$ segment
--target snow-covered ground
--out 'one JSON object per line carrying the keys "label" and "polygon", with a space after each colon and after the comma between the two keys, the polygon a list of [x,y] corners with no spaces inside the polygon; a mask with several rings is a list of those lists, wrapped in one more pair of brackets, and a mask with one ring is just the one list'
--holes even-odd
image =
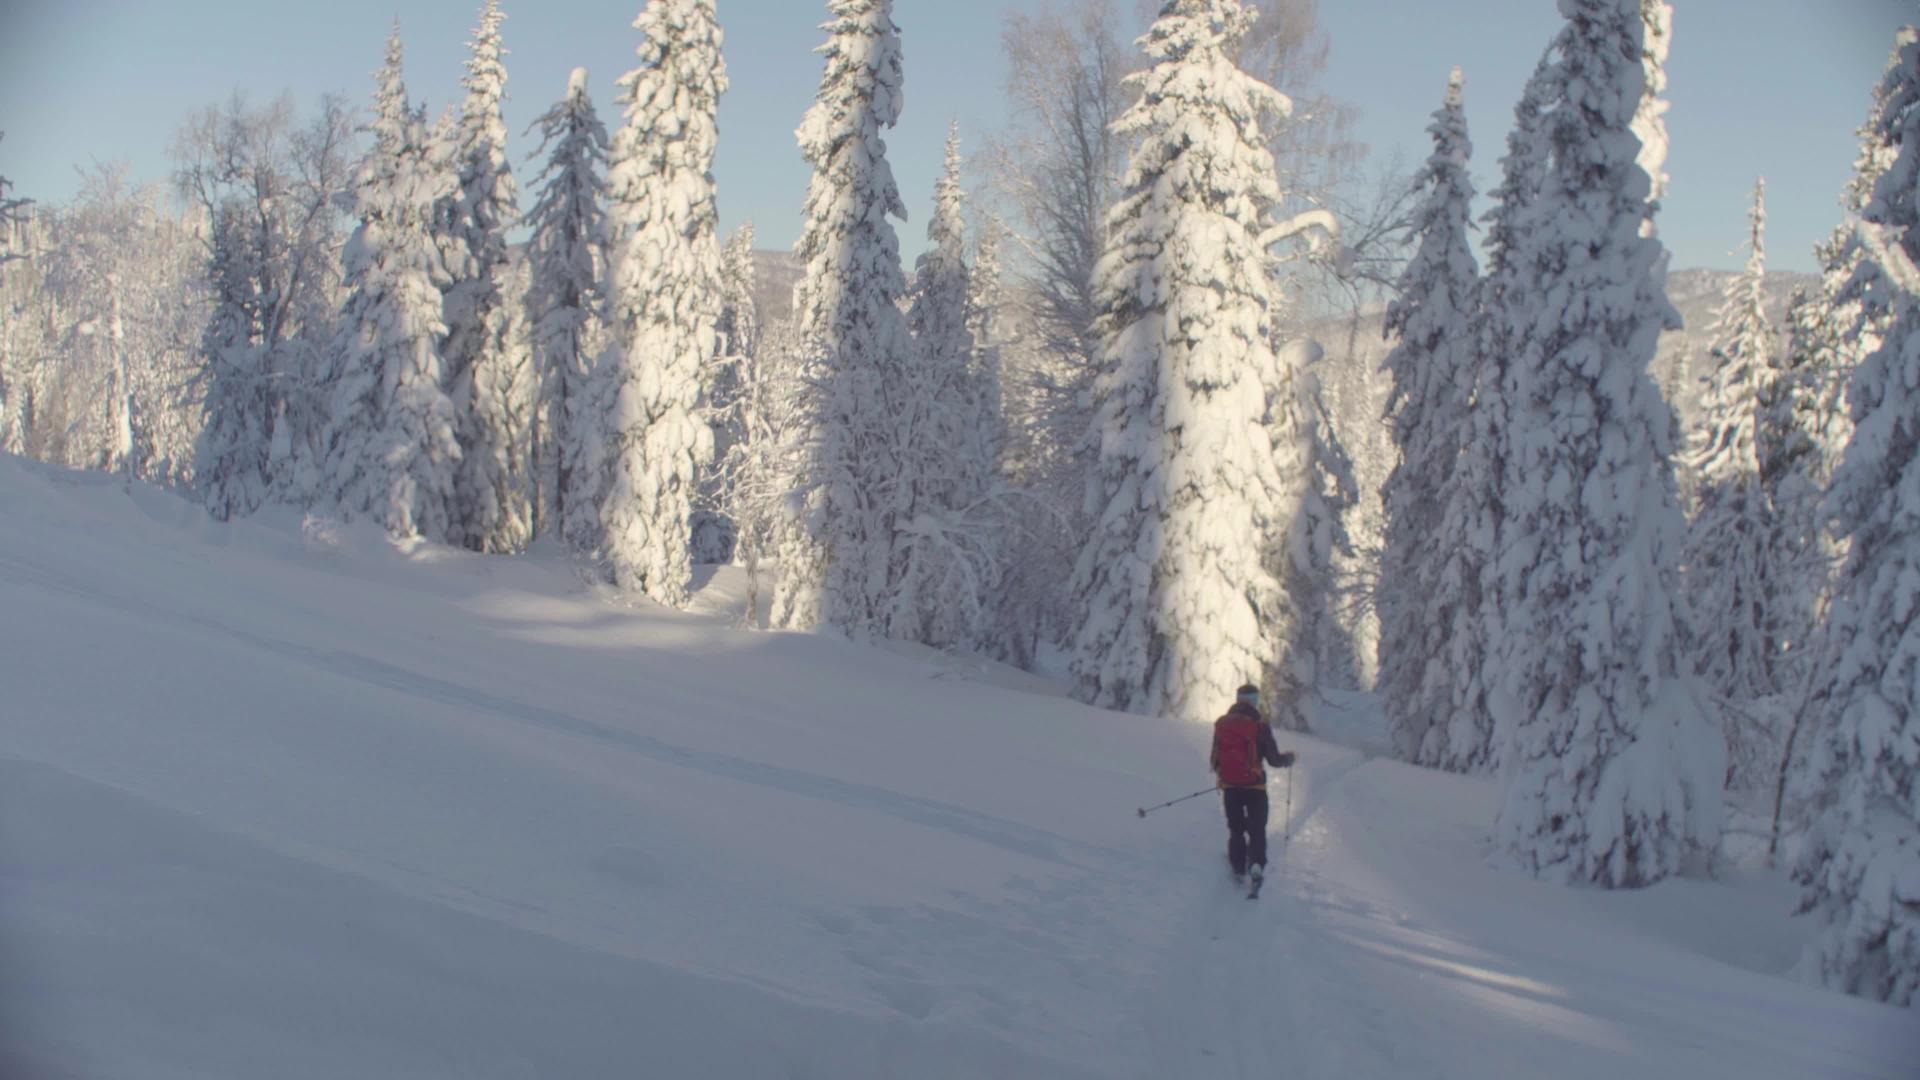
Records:
{"label": "snow-covered ground", "polygon": [[694,614],[615,604],[582,588],[560,560],[394,549],[375,534],[275,517],[221,526],[173,496],[0,457],[0,1076],[29,1078],[646,1077],[1914,1077],[1920,1070],[1916,1013],[1837,996],[1791,978],[1808,927],[1789,917],[1794,893],[1773,875],[1609,894],[1545,886],[1487,866],[1484,838],[1494,793],[1486,782],[1415,770],[1378,756],[1377,714],[1361,696],[1323,703],[1325,741],[1284,736],[1302,765],[1274,785],[1274,872],[1265,898],[1250,903],[1227,888],[1217,807],[1203,797],[1140,819],[1133,810],[1207,785],[1203,726],[1100,712],[1068,701],[1043,680],[972,661],[729,626],[745,589],[729,569],[710,576]]}

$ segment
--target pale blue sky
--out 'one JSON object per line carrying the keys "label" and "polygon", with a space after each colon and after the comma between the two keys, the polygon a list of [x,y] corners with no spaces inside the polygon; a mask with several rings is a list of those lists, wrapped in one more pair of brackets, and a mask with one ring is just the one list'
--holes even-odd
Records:
{"label": "pale blue sky", "polygon": [[[16,180],[17,194],[59,201],[74,193],[76,164],[125,158],[140,177],[164,178],[170,136],[190,110],[242,89],[258,100],[290,89],[304,106],[329,89],[366,103],[389,24],[397,13],[406,43],[408,89],[435,110],[458,99],[460,66],[479,0],[0,0],[0,172]],[[1747,194],[1757,173],[1769,178],[1772,266],[1812,270],[1811,246],[1838,221],[1836,197],[1850,170],[1858,126],[1897,26],[1920,18],[1911,0],[1679,0],[1671,69],[1672,191],[1660,226],[1678,267],[1737,265]],[[1322,18],[1332,42],[1327,88],[1361,107],[1359,135],[1379,153],[1425,154],[1424,127],[1453,65],[1465,67],[1479,187],[1491,188],[1514,98],[1559,21],[1553,0],[1322,0]],[[723,105],[718,175],[724,228],[754,218],[762,247],[791,244],[808,173],[791,136],[817,85],[824,4],[813,0],[718,0],[733,86]],[[888,146],[914,220],[902,230],[905,251],[918,251],[946,124],[957,118],[969,149],[1003,117],[999,36],[1003,12],[1035,6],[1018,0],[897,0],[906,64],[906,111]],[[586,65],[608,126],[616,124],[613,80],[634,65],[636,0],[505,0],[510,96],[507,115],[518,174],[531,177],[523,128],[563,92],[570,68]]]}

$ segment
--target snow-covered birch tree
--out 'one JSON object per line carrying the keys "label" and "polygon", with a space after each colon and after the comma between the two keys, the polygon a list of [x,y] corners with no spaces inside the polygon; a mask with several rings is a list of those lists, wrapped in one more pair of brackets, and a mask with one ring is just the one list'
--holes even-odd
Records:
{"label": "snow-covered birch tree", "polygon": [[1239,70],[1230,59],[1233,44],[1253,22],[1240,0],[1167,0],[1142,42],[1152,67],[1133,78],[1141,97],[1117,122],[1118,133],[1138,140],[1112,213],[1098,280],[1100,355],[1093,433],[1098,460],[1087,493],[1095,530],[1072,576],[1077,620],[1072,663],[1079,696],[1096,705],[1195,719],[1207,717],[1230,687],[1250,680],[1273,692],[1286,669],[1295,626],[1263,549],[1291,523],[1279,518],[1287,492],[1269,434],[1264,427],[1274,371],[1265,225],[1281,195],[1260,122],[1287,114],[1289,99]]}
{"label": "snow-covered birch tree", "polygon": [[991,471],[997,473],[999,456],[1005,436],[1004,376],[1002,351],[1008,334],[1004,312],[1006,302],[1003,257],[1005,227],[998,218],[989,216],[980,230],[975,246],[974,262],[969,280],[968,315],[975,348],[973,364],[975,387],[986,422],[983,426],[983,434],[988,444],[982,456]]}
{"label": "snow-covered birch tree", "polygon": [[1809,770],[1816,817],[1796,873],[1804,888],[1802,904],[1823,926],[1808,955],[1823,982],[1834,988],[1903,1006],[1920,1001],[1920,759],[1920,500],[1920,267],[1920,82],[1920,41],[1904,32],[1884,86],[1878,123],[1896,155],[1876,182],[1861,214],[1863,300],[1893,313],[1881,342],[1853,374],[1849,395],[1854,429],[1828,496],[1827,510],[1850,549],[1834,592],[1830,620],[1831,645]]}
{"label": "snow-covered birch tree", "polygon": [[604,474],[597,485],[602,555],[614,584],[671,606],[684,606],[691,577],[690,518],[701,474],[710,465],[713,442],[701,398],[702,380],[717,355],[722,276],[713,175],[718,102],[728,84],[713,0],[652,0],[633,24],[641,33],[640,66],[620,78],[626,121],[613,138],[608,176],[608,218],[613,237],[608,319],[613,339],[595,371],[595,398],[604,447]]}
{"label": "snow-covered birch tree", "polygon": [[912,362],[913,343],[898,305],[906,290],[892,218],[906,219],[881,133],[899,118],[903,77],[899,30],[892,18],[892,0],[829,0],[825,62],[818,97],[796,133],[804,156],[814,169],[804,207],[804,225],[795,253],[805,272],[794,293],[798,346],[820,394],[792,526],[781,530],[781,580],[774,597],[774,622],[786,626],[828,625],[857,637],[886,635],[891,607],[901,509],[912,479],[900,475],[912,457],[911,432],[893,411],[904,365]]}
{"label": "snow-covered birch tree", "polygon": [[28,200],[11,196],[12,182],[0,175],[0,453],[24,454],[30,418],[32,393],[22,346],[25,335],[20,333],[21,313],[15,299],[15,290],[7,288],[6,265],[27,258],[19,243]]}
{"label": "snow-covered birch tree", "polygon": [[715,467],[703,473],[699,500],[694,513],[691,540],[694,560],[700,564],[732,561],[739,537],[732,504],[730,459],[744,436],[744,386],[750,375],[761,332],[754,291],[757,274],[753,250],[755,231],[750,221],[737,228],[722,250],[721,304],[716,329],[718,344],[715,359],[703,377],[705,399],[714,442],[713,459]]}
{"label": "snow-covered birch tree", "polygon": [[1504,534],[1500,540],[1501,603],[1528,613],[1503,633],[1502,758],[1505,783],[1495,834],[1508,857],[1537,876],[1616,887],[1644,886],[1677,872],[1692,852],[1717,840],[1724,747],[1679,653],[1684,631],[1674,609],[1671,565],[1683,535],[1670,460],[1671,414],[1647,372],[1661,331],[1679,326],[1678,315],[1657,284],[1662,247],[1644,228],[1652,187],[1633,126],[1649,81],[1642,63],[1646,30],[1640,0],[1562,0],[1566,25],[1554,45],[1559,71],[1544,119],[1551,150],[1538,198],[1522,213],[1515,264],[1527,285],[1531,316],[1514,371]]}
{"label": "snow-covered birch tree", "polygon": [[1408,760],[1422,760],[1428,730],[1447,723],[1454,708],[1446,681],[1437,671],[1459,595],[1441,592],[1441,564],[1448,551],[1439,542],[1447,479],[1456,471],[1465,437],[1470,399],[1478,270],[1471,243],[1473,186],[1467,169],[1471,151],[1464,109],[1462,72],[1455,68],[1444,101],[1428,128],[1434,148],[1416,182],[1426,193],[1414,219],[1415,254],[1401,275],[1397,299],[1390,305],[1382,332],[1398,342],[1381,366],[1393,380],[1387,414],[1399,459],[1382,492],[1388,521],[1375,594],[1381,624],[1377,686],[1383,698],[1397,750]]}
{"label": "snow-covered birch tree", "polygon": [[1757,182],[1750,212],[1750,252],[1744,271],[1728,282],[1713,334],[1700,426],[1685,457],[1695,501],[1684,552],[1687,592],[1696,631],[1693,642],[1695,668],[1719,700],[1730,755],[1729,788],[1773,781],[1779,758],[1779,732],[1761,720],[1762,704],[1781,688],[1776,668],[1781,636],[1776,626],[1781,570],[1772,560],[1772,510],[1761,482],[1756,438],[1761,404],[1772,371],[1773,332],[1765,310],[1764,183]]}
{"label": "snow-covered birch tree", "polygon": [[533,534],[537,537],[560,535],[571,514],[591,515],[594,522],[584,531],[597,547],[597,509],[578,464],[584,452],[575,438],[577,426],[593,426],[588,391],[593,356],[591,335],[600,316],[606,259],[605,170],[608,138],[589,94],[586,68],[571,71],[566,96],[535,121],[541,132],[540,152],[549,155],[539,178],[540,192],[527,216],[531,283],[525,302],[532,325],[533,360],[538,391],[532,438]]}
{"label": "snow-covered birch tree", "polygon": [[[1280,387],[1292,389],[1292,408],[1275,398],[1266,424],[1274,433],[1298,432],[1292,446],[1276,447],[1282,479],[1300,488],[1281,503],[1293,509],[1277,574],[1286,597],[1285,608],[1293,613],[1294,661],[1291,674],[1299,685],[1296,694],[1275,699],[1269,720],[1295,730],[1307,730],[1306,693],[1328,688],[1358,689],[1359,659],[1344,611],[1350,598],[1347,581],[1355,552],[1348,520],[1360,496],[1353,460],[1342,442],[1322,387],[1320,349],[1304,350],[1296,343],[1279,351]],[[1295,456],[1294,446],[1305,452],[1303,460]]]}
{"label": "snow-covered birch tree", "polygon": [[357,173],[352,192],[358,224],[345,249],[345,273],[349,295],[342,315],[331,423],[327,436],[326,486],[348,516],[366,515],[383,523],[392,535],[450,542],[456,539],[455,477],[460,457],[455,411],[445,389],[438,345],[442,332],[441,295],[434,281],[439,255],[432,227],[436,206],[453,191],[419,115],[408,103],[402,72],[403,49],[396,24],[378,83],[372,145]]}
{"label": "snow-covered birch tree", "polygon": [[514,551],[524,546],[531,531],[525,464],[515,460],[512,392],[525,378],[513,369],[507,341],[507,230],[515,224],[517,191],[506,149],[506,130],[502,114],[507,77],[499,27],[505,18],[497,0],[485,0],[471,43],[463,84],[466,91],[451,149],[456,188],[441,225],[447,275],[443,304],[445,380],[456,411],[462,456],[457,472],[456,541],[478,551]]}
{"label": "snow-covered birch tree", "polygon": [[326,408],[315,401],[311,381],[319,358],[331,344],[341,303],[337,268],[344,230],[337,202],[353,178],[352,121],[344,101],[328,96],[308,126],[297,126],[292,100],[285,96],[256,109],[238,97],[195,114],[174,137],[175,186],[205,217],[206,270],[214,311],[201,336],[203,417],[194,473],[209,511],[220,519],[251,512],[272,497],[300,503],[306,499]]}

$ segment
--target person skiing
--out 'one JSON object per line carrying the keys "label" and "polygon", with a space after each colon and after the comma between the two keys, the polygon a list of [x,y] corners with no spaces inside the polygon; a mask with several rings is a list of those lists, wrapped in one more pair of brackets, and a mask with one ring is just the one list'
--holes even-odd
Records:
{"label": "person skiing", "polygon": [[1269,806],[1263,762],[1276,768],[1289,768],[1295,761],[1294,753],[1278,751],[1271,727],[1259,711],[1259,689],[1251,684],[1239,688],[1234,704],[1215,723],[1210,762],[1222,794],[1229,833],[1228,857],[1236,883],[1244,881],[1250,870],[1256,892],[1262,880],[1266,858],[1266,828]]}

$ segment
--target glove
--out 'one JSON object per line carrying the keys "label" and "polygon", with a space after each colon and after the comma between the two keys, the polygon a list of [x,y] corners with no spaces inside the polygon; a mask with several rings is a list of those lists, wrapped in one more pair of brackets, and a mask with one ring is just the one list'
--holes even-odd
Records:
{"label": "glove", "polygon": [[1280,767],[1285,768],[1291,767],[1296,762],[1296,755],[1291,752],[1282,752],[1279,756],[1279,761]]}

